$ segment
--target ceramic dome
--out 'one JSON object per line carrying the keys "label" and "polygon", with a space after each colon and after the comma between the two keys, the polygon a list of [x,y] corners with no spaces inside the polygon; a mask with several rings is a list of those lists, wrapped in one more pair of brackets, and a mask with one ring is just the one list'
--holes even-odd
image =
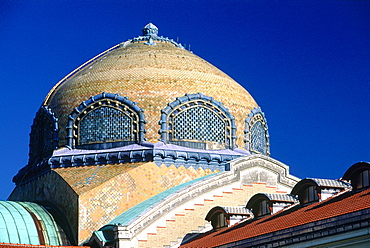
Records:
{"label": "ceramic dome", "polygon": [[[158,28],[151,23],[144,27],[142,35],[117,45],[91,59],[70,73],[52,88],[37,113],[31,128],[29,161],[12,179],[17,185],[8,200],[47,203],[61,210],[61,219],[65,219],[64,230],[72,230],[71,244],[83,244],[93,233],[104,236],[100,228],[118,217],[118,224],[126,221],[136,221],[135,211],[140,216],[147,212],[147,206],[155,206],[172,194],[178,194],[179,190],[193,187],[198,191],[198,182],[207,185],[204,192],[244,182],[240,169],[264,165],[263,159],[273,161],[269,156],[269,140],[267,124],[263,113],[251,95],[239,84],[216,67],[186,49],[180,44],[170,39],[158,35]],[[198,196],[184,194],[183,203],[180,199],[165,205],[166,209],[186,204]],[[150,216],[151,221],[161,217],[166,210],[161,208],[155,216]],[[246,166],[238,164],[241,157],[251,158]],[[131,233],[143,232],[140,227],[136,226]],[[137,223],[151,229],[145,220]],[[281,166],[273,164],[272,171]],[[237,169],[233,169],[234,163],[238,163]],[[142,239],[135,236],[135,242]],[[129,247],[139,247],[130,243]]]}
{"label": "ceramic dome", "polygon": [[[147,141],[154,143],[160,140],[166,143],[172,140],[174,144],[189,147],[189,143],[212,143],[206,146],[192,145],[193,148],[214,149],[244,147],[248,146],[246,119],[251,119],[259,108],[252,96],[238,83],[216,67],[186,49],[180,44],[170,39],[158,35],[158,28],[150,23],[144,27],[142,35],[116,45],[88,61],[70,73],[53,87],[43,102],[43,111],[52,117],[48,130],[54,129],[53,137],[49,134],[42,137],[45,141],[41,150],[45,152],[47,146],[55,148],[67,145],[72,148],[93,149],[109,148]],[[111,123],[101,116],[115,116],[119,114],[126,115],[122,117],[110,117],[114,125],[124,122],[129,119],[131,124],[125,127],[126,131],[99,130]],[[263,146],[268,146],[267,127],[264,120],[262,129],[266,134],[263,140]],[[101,106],[100,113],[95,112],[90,115],[95,116],[95,122],[91,123],[86,116]],[[168,120],[179,112],[188,107],[192,109],[175,119]],[[179,125],[178,131],[174,130],[176,120]],[[105,145],[86,145],[85,144],[105,143]],[[31,148],[30,153],[32,158],[32,130],[31,133]],[[207,116],[202,120],[196,118],[201,115]],[[35,136],[33,140],[40,140],[39,136]],[[86,121],[87,129],[82,127]],[[33,129],[38,129],[34,122]],[[97,138],[100,135],[110,136]],[[197,109],[194,105],[199,106],[203,107]],[[202,134],[196,134],[201,129]],[[83,140],[78,137],[88,137]],[[97,114],[102,118],[96,119]],[[48,128],[38,127],[43,130]],[[212,123],[218,123],[214,127]],[[211,134],[207,130],[213,130]],[[226,137],[217,138],[221,135]]]}

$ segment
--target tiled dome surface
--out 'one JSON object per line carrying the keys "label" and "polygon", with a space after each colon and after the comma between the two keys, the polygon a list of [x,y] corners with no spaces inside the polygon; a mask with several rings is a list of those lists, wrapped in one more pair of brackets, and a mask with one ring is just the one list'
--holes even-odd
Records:
{"label": "tiled dome surface", "polygon": [[59,119],[59,145],[66,145],[66,128],[68,117],[72,110],[90,97],[106,92],[128,97],[131,101],[136,102],[139,107],[144,110],[145,119],[146,139],[151,142],[157,142],[160,137],[158,133],[161,111],[166,105],[187,94],[201,93],[211,97],[220,102],[227,108],[235,118],[237,130],[237,137],[236,144],[240,147],[244,147],[244,126],[245,120],[252,109],[258,106],[250,94],[240,85],[216,67],[185,49],[179,47],[168,41],[155,40],[155,45],[147,45],[145,41],[136,41],[130,40],[108,50],[77,69],[62,80],[51,90],[45,100],[43,105],[48,105]]}

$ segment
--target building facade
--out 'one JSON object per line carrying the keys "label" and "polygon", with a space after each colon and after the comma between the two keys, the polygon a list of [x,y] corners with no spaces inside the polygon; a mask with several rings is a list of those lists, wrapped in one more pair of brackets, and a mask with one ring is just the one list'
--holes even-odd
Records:
{"label": "building facade", "polygon": [[207,232],[188,234],[183,240],[181,247],[290,247],[350,247],[357,248],[370,246],[370,182],[369,178],[370,162],[359,162],[350,167],[344,174],[342,180],[337,180],[306,178],[297,183],[289,194],[271,194],[259,193],[250,198],[243,209],[247,214],[238,223],[231,225],[217,217],[221,215],[227,220],[239,214],[223,210],[218,212],[213,209],[209,212],[206,218],[216,220],[213,229]]}
{"label": "building facade", "polygon": [[[93,247],[178,247],[182,242],[185,235],[192,232],[208,232],[217,221],[214,217],[204,218],[213,208],[215,212],[236,213],[233,224],[251,214],[243,207],[254,194],[264,193],[279,199],[278,195],[288,194],[300,180],[290,174],[288,166],[270,157],[270,143],[266,117],[259,106],[247,90],[219,69],[187,50],[180,44],[171,39],[158,35],[158,28],[150,23],[143,28],[142,34],[112,47],[76,68],[53,87],[44,100],[34,119],[30,135],[29,163],[12,179],[17,185],[7,200],[0,204],[4,227],[0,229],[0,242],[35,245],[85,245]],[[25,240],[17,238],[25,235],[31,238]],[[217,206],[229,206],[218,210]]]}

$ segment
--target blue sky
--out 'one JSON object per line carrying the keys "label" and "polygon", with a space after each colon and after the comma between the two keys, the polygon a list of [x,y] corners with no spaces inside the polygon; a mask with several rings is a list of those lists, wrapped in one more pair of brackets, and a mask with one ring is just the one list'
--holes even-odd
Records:
{"label": "blue sky", "polygon": [[142,27],[150,21],[159,27],[159,34],[177,40],[198,55],[224,71],[247,89],[265,112],[269,128],[271,145],[271,156],[289,165],[291,174],[299,177],[340,178],[351,165],[359,161],[370,161],[370,79],[370,1],[234,1],[194,1],[103,1],[50,1],[44,0],[4,1],[0,2],[0,70],[1,100],[0,145],[1,151],[0,174],[0,200],[6,200],[14,187],[12,177],[27,163],[29,134],[33,119],[44,98],[53,85],[75,68],[94,56],[116,44],[141,34]]}

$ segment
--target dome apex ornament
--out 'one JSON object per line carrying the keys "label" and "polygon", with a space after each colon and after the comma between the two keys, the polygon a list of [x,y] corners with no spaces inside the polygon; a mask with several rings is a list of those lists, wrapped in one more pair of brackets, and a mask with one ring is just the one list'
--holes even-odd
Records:
{"label": "dome apex ornament", "polygon": [[142,35],[131,39],[124,43],[121,43],[121,46],[125,46],[127,44],[134,42],[140,42],[147,41],[143,44],[148,45],[156,45],[156,41],[165,42],[171,43],[177,47],[184,49],[184,48],[180,43],[176,42],[172,39],[166,38],[168,37],[158,36],[158,28],[152,23],[147,23],[142,30]]}
{"label": "dome apex ornament", "polygon": [[154,24],[150,23],[148,23],[142,30],[143,37],[144,36],[158,36],[158,29]]}
{"label": "dome apex ornament", "polygon": [[154,24],[150,23],[143,28],[142,32],[143,36],[149,37],[148,38],[148,42],[144,43],[147,45],[155,45],[157,44],[153,41],[153,37],[154,38],[158,37],[158,29]]}

